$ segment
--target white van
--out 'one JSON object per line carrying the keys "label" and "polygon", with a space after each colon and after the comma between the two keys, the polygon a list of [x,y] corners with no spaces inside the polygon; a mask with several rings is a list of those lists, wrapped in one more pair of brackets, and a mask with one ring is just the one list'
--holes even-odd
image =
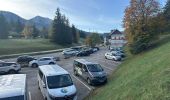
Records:
{"label": "white van", "polygon": [[4,75],[0,76],[0,100],[29,100],[28,97],[27,92],[26,79],[26,75],[24,74],[15,74],[11,75]]}
{"label": "white van", "polygon": [[59,66],[57,65],[42,65],[44,66],[39,66],[38,79],[38,83],[40,90],[41,91],[43,96],[45,100],[59,100],[57,99],[66,100],[77,100],[77,96],[76,94],[77,92],[72,80],[69,73],[65,70]]}

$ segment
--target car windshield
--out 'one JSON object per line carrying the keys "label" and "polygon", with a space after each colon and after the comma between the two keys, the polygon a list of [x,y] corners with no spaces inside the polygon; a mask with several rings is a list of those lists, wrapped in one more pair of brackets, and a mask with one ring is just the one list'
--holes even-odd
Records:
{"label": "car windshield", "polygon": [[20,95],[22,96],[15,96],[11,97],[1,98],[0,100],[25,100],[24,97],[24,95]]}
{"label": "car windshield", "polygon": [[119,53],[112,53],[113,56],[121,56],[121,54]]}
{"label": "car windshield", "polygon": [[49,89],[51,89],[65,87],[73,85],[72,79],[71,78],[69,74],[65,74],[63,75],[51,76],[47,77],[47,81]]}
{"label": "car windshield", "polygon": [[99,72],[103,71],[103,69],[100,64],[91,64],[87,65],[88,70],[91,72]]}

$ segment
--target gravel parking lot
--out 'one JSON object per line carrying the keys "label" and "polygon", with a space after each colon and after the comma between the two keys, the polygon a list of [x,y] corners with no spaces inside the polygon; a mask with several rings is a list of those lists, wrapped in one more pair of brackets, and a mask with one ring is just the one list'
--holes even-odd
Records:
{"label": "gravel parking lot", "polygon": [[[104,54],[109,50],[106,48],[101,48],[101,50],[87,57],[74,57],[67,59],[63,59],[63,57],[61,53],[56,53],[40,55],[34,56],[37,57],[43,57],[56,56],[61,58],[61,61],[58,61],[57,64],[64,68],[66,70],[70,73],[74,82],[78,92],[77,94],[78,96],[78,100],[81,100],[89,94],[93,89],[98,88],[94,86],[89,86],[86,81],[79,77],[74,76],[73,71],[73,60],[75,59],[82,58],[92,62],[96,62],[100,64],[101,64],[104,69],[108,74],[108,75],[112,73],[115,68],[120,64],[120,62],[116,62],[111,60],[106,60],[104,56]],[[19,73],[27,74],[27,78],[28,90],[31,97],[31,100],[43,100],[43,98],[38,88],[37,79],[37,68],[22,68],[21,72]],[[4,59],[2,60],[9,61],[16,61],[16,58],[12,59]]]}

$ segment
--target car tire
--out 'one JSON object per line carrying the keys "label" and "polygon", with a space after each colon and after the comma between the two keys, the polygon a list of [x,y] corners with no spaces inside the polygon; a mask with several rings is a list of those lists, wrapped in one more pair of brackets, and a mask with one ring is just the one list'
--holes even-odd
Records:
{"label": "car tire", "polygon": [[87,83],[90,85],[92,85],[90,78],[87,78]]}
{"label": "car tire", "polygon": [[34,63],[32,64],[32,68],[37,68],[38,66],[38,64]]}
{"label": "car tire", "polygon": [[54,65],[55,63],[54,62],[50,62],[49,65]]}
{"label": "car tire", "polygon": [[106,59],[107,59],[106,55],[105,58]]}
{"label": "car tire", "polygon": [[11,70],[7,73],[12,74],[16,74],[18,72],[14,70]]}

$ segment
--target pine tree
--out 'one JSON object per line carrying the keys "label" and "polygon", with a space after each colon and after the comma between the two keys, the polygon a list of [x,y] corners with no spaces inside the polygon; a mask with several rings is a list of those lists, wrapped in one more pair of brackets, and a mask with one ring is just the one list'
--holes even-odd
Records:
{"label": "pine tree", "polygon": [[41,31],[41,36],[42,38],[46,38],[47,40],[48,36],[48,29],[45,27],[43,27]]}
{"label": "pine tree", "polygon": [[61,36],[62,31],[61,30],[61,23],[62,25],[61,20],[62,19],[61,16],[62,18],[60,11],[59,7],[58,9],[57,7],[56,15],[53,22],[52,27],[50,34],[50,39],[51,37],[52,42],[54,42],[58,44],[60,44],[62,39]]}
{"label": "pine tree", "polygon": [[76,29],[74,25],[72,25],[71,32],[73,37],[72,38],[74,43],[78,43],[79,35],[79,34]]}
{"label": "pine tree", "polygon": [[2,14],[0,14],[0,39],[7,39],[9,34],[8,31],[8,24],[6,20]]}
{"label": "pine tree", "polygon": [[57,8],[56,15],[53,22],[52,27],[50,34],[51,41],[56,43],[58,44],[65,45],[72,44],[72,36],[70,31],[69,20],[64,16],[66,15],[62,15],[60,12],[60,10],[61,9]]}
{"label": "pine tree", "polygon": [[24,27],[24,26],[19,19],[18,19],[15,26],[15,31],[20,34],[22,31]]}

